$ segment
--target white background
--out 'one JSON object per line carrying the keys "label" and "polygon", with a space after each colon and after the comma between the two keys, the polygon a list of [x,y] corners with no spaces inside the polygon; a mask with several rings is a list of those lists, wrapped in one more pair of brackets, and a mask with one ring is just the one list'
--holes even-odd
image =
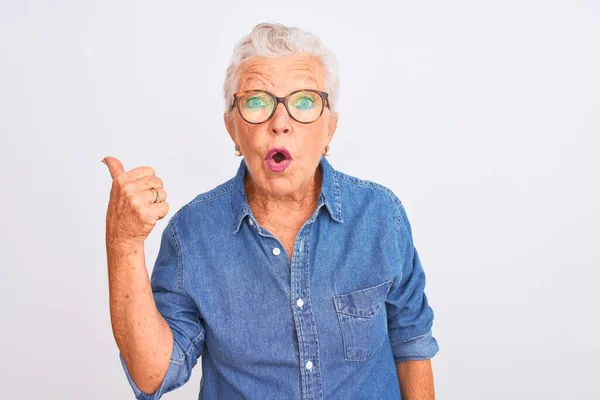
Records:
{"label": "white background", "polygon": [[[121,399],[134,397],[120,365],[110,325],[106,256],[104,244],[106,210],[111,181],[103,156],[119,157],[127,169],[150,164],[165,183],[171,209],[168,217],[196,195],[232,177],[239,162],[222,122],[222,84],[234,43],[259,22],[272,21],[295,25],[317,33],[339,58],[341,70],[340,120],[329,160],[335,169],[389,186],[404,203],[427,278],[426,292],[436,315],[433,330],[441,349],[433,361],[437,399],[598,399],[600,317],[598,288],[600,204],[599,180],[600,88],[600,3],[591,1],[292,2],[110,1],[1,1],[0,12],[0,157],[2,275],[0,293],[2,308],[0,351],[2,399]],[[201,370],[200,359],[188,384],[163,398],[197,399]],[[152,267],[167,218],[159,222],[146,243],[148,269]]]}

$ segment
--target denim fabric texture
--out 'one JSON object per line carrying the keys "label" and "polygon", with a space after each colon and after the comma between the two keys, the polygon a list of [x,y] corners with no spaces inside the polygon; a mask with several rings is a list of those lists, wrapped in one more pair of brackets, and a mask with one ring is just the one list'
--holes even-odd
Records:
{"label": "denim fabric texture", "polygon": [[358,399],[396,400],[401,397],[395,362],[429,359],[438,352],[438,344],[431,332],[434,316],[425,294],[425,275],[413,242],[411,227],[402,203],[392,191],[383,185],[351,176],[334,169],[326,158],[322,157],[319,166],[323,177],[317,208],[297,234],[291,263],[283,244],[257,222],[248,204],[244,189],[244,177],[248,170],[243,158],[234,177],[211,190],[195,197],[172,216],[162,234],[160,248],[151,276],[151,285],[157,308],[172,329],[174,340],[170,364],[160,387],[152,394],[143,393],[134,382],[121,355],[121,364],[137,399],[155,399],[187,383],[199,357],[203,368],[198,399],[261,399],[345,400]]}

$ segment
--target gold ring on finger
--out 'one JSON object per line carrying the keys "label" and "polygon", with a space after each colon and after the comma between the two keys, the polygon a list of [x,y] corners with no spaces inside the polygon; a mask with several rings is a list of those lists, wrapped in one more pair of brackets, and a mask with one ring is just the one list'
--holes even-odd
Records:
{"label": "gold ring on finger", "polygon": [[154,193],[155,199],[154,203],[158,203],[162,200],[160,192],[154,188],[149,189]]}

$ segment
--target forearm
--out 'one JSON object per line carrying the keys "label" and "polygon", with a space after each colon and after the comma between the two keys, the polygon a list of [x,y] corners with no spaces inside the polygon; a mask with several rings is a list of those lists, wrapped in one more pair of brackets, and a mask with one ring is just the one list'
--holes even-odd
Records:
{"label": "forearm", "polygon": [[135,246],[123,246],[107,244],[107,253],[109,284],[110,312],[113,333],[118,347],[133,379],[141,390],[147,393],[152,393],[158,388],[164,377],[168,368],[173,345],[173,337],[170,327],[158,311],[153,296],[145,261],[144,246],[140,244]]}
{"label": "forearm", "polygon": [[407,361],[396,363],[397,370],[402,398],[402,400],[435,400],[433,374],[430,360],[415,360],[413,361]]}

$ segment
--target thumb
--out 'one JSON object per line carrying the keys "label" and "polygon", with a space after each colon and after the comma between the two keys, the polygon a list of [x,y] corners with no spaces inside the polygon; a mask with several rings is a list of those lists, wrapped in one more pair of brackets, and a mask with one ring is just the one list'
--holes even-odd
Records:
{"label": "thumb", "polygon": [[109,156],[106,156],[102,161],[108,166],[111,176],[113,180],[119,175],[124,172],[124,169],[122,164],[117,158]]}

